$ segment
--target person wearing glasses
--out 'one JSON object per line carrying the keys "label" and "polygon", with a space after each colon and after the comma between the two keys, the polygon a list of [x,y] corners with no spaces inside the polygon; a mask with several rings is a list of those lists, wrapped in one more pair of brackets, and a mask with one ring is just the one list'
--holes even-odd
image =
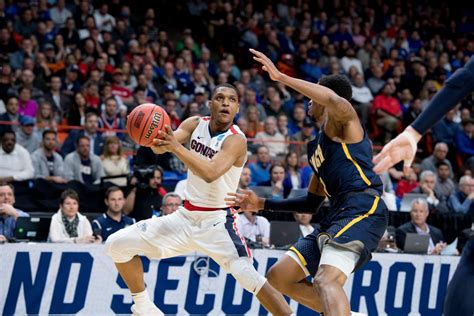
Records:
{"label": "person wearing glasses", "polygon": [[178,208],[178,207],[182,205],[182,201],[179,195],[173,192],[171,192],[166,194],[163,198],[163,203],[160,209],[161,209],[161,216],[165,216],[174,213]]}

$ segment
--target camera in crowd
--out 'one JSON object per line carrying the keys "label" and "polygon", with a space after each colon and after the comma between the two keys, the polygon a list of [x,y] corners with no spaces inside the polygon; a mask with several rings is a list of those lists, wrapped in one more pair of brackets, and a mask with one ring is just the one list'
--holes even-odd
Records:
{"label": "camera in crowd", "polygon": [[137,181],[136,185],[137,189],[141,189],[145,190],[149,188],[150,188],[149,181],[154,175],[154,172],[156,168],[155,166],[148,166],[150,167],[143,168],[139,168],[135,169],[133,175],[137,180]]}

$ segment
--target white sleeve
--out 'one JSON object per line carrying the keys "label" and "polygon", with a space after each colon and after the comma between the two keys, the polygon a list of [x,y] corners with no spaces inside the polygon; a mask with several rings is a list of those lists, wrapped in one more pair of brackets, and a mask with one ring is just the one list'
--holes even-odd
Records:
{"label": "white sleeve", "polygon": [[20,161],[16,162],[22,165],[23,167],[24,168],[13,176],[14,180],[19,181],[30,179],[34,178],[34,170],[30,154],[28,152],[26,149],[20,147],[18,150]]}
{"label": "white sleeve", "polygon": [[63,228],[61,224],[56,220],[54,216],[51,222],[49,234],[49,240],[54,243],[74,243],[73,238],[71,238],[67,236],[63,233]]}

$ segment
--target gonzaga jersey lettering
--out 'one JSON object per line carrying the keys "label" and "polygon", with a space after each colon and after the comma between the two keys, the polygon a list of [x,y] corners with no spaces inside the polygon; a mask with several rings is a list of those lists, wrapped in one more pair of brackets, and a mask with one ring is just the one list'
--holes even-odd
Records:
{"label": "gonzaga jersey lettering", "polygon": [[[226,203],[224,199],[228,192],[234,192],[237,190],[241,172],[243,167],[238,167],[232,166],[228,171],[212,183],[208,183],[188,169],[188,181],[184,193],[185,199],[192,203],[193,205],[210,208],[227,208]],[[211,160],[220,150],[226,138],[232,135],[239,134],[245,137],[237,125],[232,125],[228,130],[217,135],[211,136],[209,125],[210,122],[209,117],[202,117],[198,125],[193,132],[190,139],[189,146],[190,151],[204,160]]]}

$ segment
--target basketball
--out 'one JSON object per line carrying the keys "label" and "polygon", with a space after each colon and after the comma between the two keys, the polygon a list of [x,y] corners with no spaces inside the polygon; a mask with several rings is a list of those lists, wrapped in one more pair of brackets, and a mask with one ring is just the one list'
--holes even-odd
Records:
{"label": "basketball", "polygon": [[138,106],[128,115],[126,127],[128,133],[131,139],[139,145],[148,147],[152,145],[153,138],[157,138],[159,130],[164,130],[165,126],[170,124],[170,118],[164,109],[156,104],[146,103]]}

